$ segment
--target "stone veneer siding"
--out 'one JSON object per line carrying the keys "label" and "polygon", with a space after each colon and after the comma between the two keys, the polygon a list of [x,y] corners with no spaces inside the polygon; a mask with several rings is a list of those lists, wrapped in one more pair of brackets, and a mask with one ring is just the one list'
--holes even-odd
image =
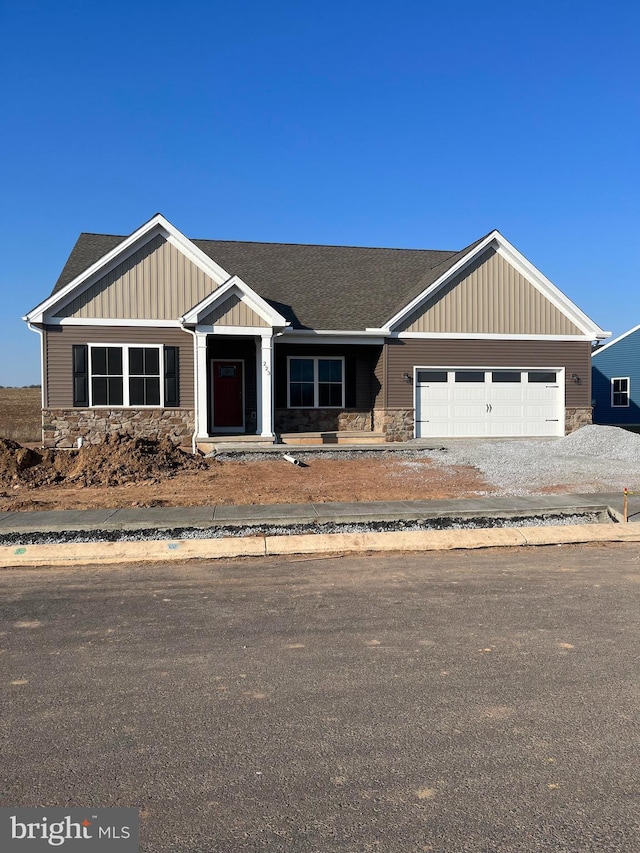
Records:
{"label": "stone veneer siding", "polygon": [[78,438],[82,437],[85,443],[99,444],[107,434],[118,433],[128,434],[132,436],[159,439],[167,437],[176,445],[190,446],[194,430],[195,414],[193,409],[177,408],[155,409],[86,409],[74,408],[70,409],[43,409],[43,443],[46,448],[65,448],[76,447]]}
{"label": "stone veneer siding", "polygon": [[372,411],[324,409],[275,409],[275,432],[281,433],[336,431],[355,431],[360,430],[364,432],[372,430]]}
{"label": "stone veneer siding", "polygon": [[414,408],[406,409],[401,409],[376,409],[373,413],[373,423],[374,431],[384,433],[386,442],[403,441],[408,441],[414,438]]}
{"label": "stone veneer siding", "polygon": [[592,414],[594,410],[590,407],[565,407],[565,434],[569,434],[583,426],[593,424]]}

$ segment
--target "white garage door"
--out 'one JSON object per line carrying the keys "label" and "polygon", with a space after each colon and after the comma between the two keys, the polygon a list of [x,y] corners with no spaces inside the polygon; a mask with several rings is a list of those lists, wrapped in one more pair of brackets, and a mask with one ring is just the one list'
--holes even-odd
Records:
{"label": "white garage door", "polygon": [[561,370],[539,369],[515,370],[511,369],[437,368],[418,368],[416,372],[416,437],[497,437],[520,436],[556,436],[564,434],[564,413],[563,374]]}

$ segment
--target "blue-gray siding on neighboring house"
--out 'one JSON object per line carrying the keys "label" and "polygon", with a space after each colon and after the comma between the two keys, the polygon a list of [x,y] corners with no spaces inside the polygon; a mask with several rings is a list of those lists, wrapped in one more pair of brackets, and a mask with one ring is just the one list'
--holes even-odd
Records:
{"label": "blue-gray siding on neighboring house", "polygon": [[[594,402],[593,423],[611,425],[640,425],[640,325],[631,331],[614,340],[593,354],[592,361],[592,393]],[[627,379],[628,405],[613,405],[613,379]],[[618,385],[617,390],[624,386]]]}

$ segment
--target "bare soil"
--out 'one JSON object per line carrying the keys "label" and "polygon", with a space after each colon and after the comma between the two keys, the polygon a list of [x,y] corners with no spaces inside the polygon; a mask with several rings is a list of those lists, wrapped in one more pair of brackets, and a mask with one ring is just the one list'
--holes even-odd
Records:
{"label": "bare soil", "polygon": [[0,511],[113,508],[119,507],[227,505],[351,501],[461,498],[494,491],[474,468],[439,465],[428,458],[412,458],[392,453],[361,459],[325,459],[321,456],[313,457],[305,468],[292,465],[278,456],[248,461],[221,461],[195,456],[174,447],[171,443],[111,435],[102,444],[86,446],[78,450],[58,451],[31,449],[7,439],[0,438]]}

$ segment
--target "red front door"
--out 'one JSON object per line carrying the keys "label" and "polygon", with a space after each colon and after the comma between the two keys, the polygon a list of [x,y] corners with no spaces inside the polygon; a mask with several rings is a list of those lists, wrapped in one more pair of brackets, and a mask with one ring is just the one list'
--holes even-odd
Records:
{"label": "red front door", "polygon": [[213,414],[213,428],[233,429],[244,430],[243,375],[243,361],[213,360],[212,366]]}

